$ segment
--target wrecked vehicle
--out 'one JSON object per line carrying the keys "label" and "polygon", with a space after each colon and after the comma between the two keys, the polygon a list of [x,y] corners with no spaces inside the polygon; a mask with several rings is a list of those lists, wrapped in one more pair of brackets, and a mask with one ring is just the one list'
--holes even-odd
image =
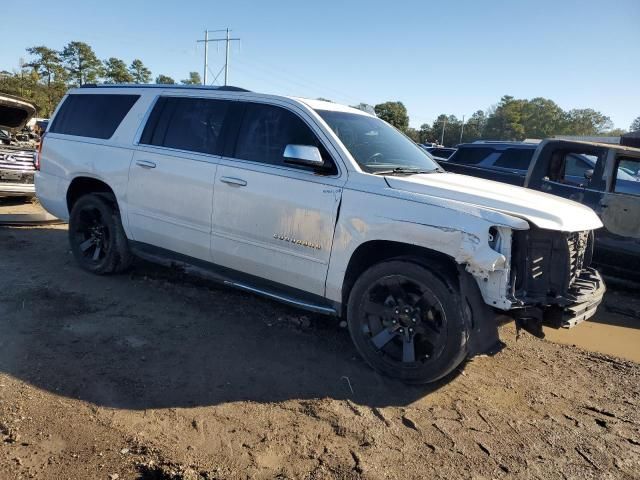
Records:
{"label": "wrecked vehicle", "polygon": [[0,94],[0,144],[0,196],[18,196],[31,197],[35,195],[34,178],[37,141],[21,131],[36,111],[34,106],[20,98],[5,94]]}
{"label": "wrecked vehicle", "polygon": [[445,168],[450,171],[522,186],[563,197],[583,204],[593,209],[603,222],[604,228],[596,231],[594,261],[609,273],[625,278],[640,279],[640,149],[617,145],[554,139],[550,139],[537,144],[514,142],[482,142],[460,145],[458,150],[446,163]]}
{"label": "wrecked vehicle", "polygon": [[495,309],[508,312],[525,325],[538,326],[542,319],[568,328],[593,315],[606,289],[599,275],[590,265],[594,229],[603,225],[591,209],[559,197],[443,171],[427,153],[387,123],[366,112],[329,102],[258,94],[231,87],[157,86],[88,86],[70,91],[59,105],[43,142],[35,186],[42,205],[56,217],[69,220],[69,241],[78,265],[91,273],[108,274],[126,270],[134,255],[199,267],[227,285],[316,312],[346,318],[351,337],[362,356],[378,372],[411,383],[432,382],[448,374],[467,357],[493,350],[499,343]]}

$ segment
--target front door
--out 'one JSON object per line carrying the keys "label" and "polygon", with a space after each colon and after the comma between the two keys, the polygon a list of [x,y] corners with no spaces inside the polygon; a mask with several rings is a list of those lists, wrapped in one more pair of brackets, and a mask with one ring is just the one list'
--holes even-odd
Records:
{"label": "front door", "polygon": [[612,167],[607,169],[608,187],[599,200],[599,207],[598,212],[604,225],[603,231],[599,238],[599,245],[600,251],[597,257],[598,262],[618,271],[622,274],[631,275],[636,279],[640,278],[640,174],[640,158],[617,154],[612,156],[608,159]]}
{"label": "front door", "polygon": [[[282,285],[323,296],[337,214],[345,178],[310,126],[297,115],[281,106],[252,103],[246,103],[239,128],[235,151],[232,156],[222,159],[216,174],[213,215],[212,254],[216,264]],[[326,163],[331,167],[320,172],[304,167],[294,167],[284,162],[283,153],[287,144],[318,146]]]}

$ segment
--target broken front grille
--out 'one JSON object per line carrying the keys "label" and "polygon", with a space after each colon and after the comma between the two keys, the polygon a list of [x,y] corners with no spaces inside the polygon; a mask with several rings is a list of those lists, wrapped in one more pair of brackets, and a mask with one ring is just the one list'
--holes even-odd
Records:
{"label": "broken front grille", "polygon": [[589,241],[589,231],[585,231],[581,232],[573,232],[566,234],[569,259],[569,285],[570,287],[580,274],[585,266],[585,256]]}
{"label": "broken front grille", "polygon": [[536,302],[545,302],[551,299],[566,298],[572,286],[583,270],[589,266],[591,259],[589,251],[592,246],[592,235],[590,231],[568,233],[532,228],[527,231],[519,231],[514,234],[512,279],[512,289],[514,296],[518,299],[525,299]]}

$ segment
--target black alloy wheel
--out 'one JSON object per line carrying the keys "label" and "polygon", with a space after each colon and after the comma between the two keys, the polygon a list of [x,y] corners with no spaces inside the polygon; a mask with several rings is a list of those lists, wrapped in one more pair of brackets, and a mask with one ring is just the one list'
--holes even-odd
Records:
{"label": "black alloy wheel", "polygon": [[378,372],[408,383],[428,383],[439,379],[448,374],[463,361],[466,355],[468,334],[462,314],[460,296],[457,291],[423,265],[402,259],[396,259],[380,263],[370,268],[359,277],[351,291],[347,310],[349,330],[356,347],[367,362]]}
{"label": "black alloy wheel", "polygon": [[121,221],[115,198],[98,194],[88,194],[77,200],[72,209],[69,221],[69,238],[71,249],[78,264],[85,270],[98,274],[108,274],[122,271],[129,267],[133,259]]}

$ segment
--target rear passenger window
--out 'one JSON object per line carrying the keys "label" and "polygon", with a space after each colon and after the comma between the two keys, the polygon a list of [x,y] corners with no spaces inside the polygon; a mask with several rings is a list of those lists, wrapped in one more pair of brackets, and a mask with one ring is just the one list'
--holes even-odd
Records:
{"label": "rear passenger window", "polygon": [[508,168],[506,169],[528,170],[535,149],[519,149],[511,148],[505,150],[496,161],[494,164],[495,167]]}
{"label": "rear passenger window", "polygon": [[225,100],[205,99],[196,98],[160,97],[157,102],[148,120],[140,140],[140,144],[145,144],[203,153],[218,155],[222,154],[223,146],[222,130],[225,118],[229,108],[230,102]]}
{"label": "rear passenger window", "polygon": [[[254,161],[274,165],[285,165],[291,167],[293,166],[285,163],[283,155],[286,146],[290,144],[314,146],[318,147],[325,162],[331,162],[328,153],[311,130],[301,119],[291,112],[283,108],[271,105],[247,103],[235,150],[235,158]],[[297,166],[293,168],[307,168]]]}
{"label": "rear passenger window", "polygon": [[450,157],[449,161],[454,163],[474,165],[472,164],[478,164],[481,162],[494,152],[494,148],[460,148]]}
{"label": "rear passenger window", "polygon": [[109,139],[113,134],[136,101],[140,95],[100,94],[72,94],[67,97],[57,113],[49,132],[70,135],[103,139]]}

